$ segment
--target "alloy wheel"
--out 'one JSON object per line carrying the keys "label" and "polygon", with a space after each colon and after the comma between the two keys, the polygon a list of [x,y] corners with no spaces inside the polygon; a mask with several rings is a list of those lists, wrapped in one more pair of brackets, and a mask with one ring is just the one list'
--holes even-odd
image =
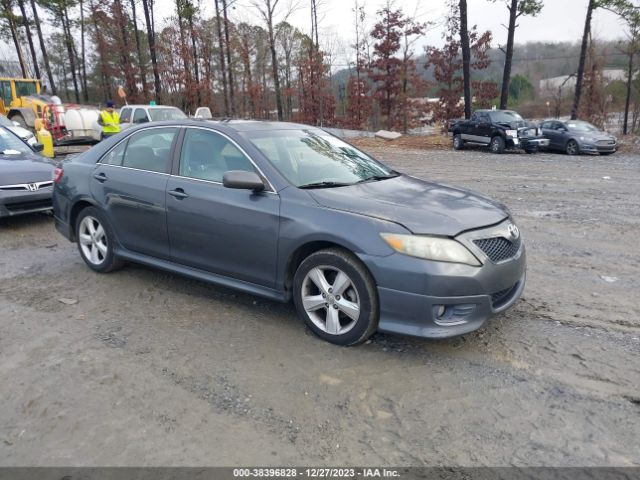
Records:
{"label": "alloy wheel", "polygon": [[318,266],[310,270],[306,275],[302,283],[302,305],[312,322],[322,331],[332,335],[342,335],[351,330],[356,324],[360,315],[360,302],[358,293],[353,282],[345,272],[333,266]]}
{"label": "alloy wheel", "polygon": [[86,216],[81,221],[79,229],[79,241],[81,250],[86,259],[92,264],[98,266],[104,262],[108,252],[108,247],[106,234],[104,228],[96,218],[91,216]]}
{"label": "alloy wheel", "polygon": [[568,155],[576,155],[578,152],[578,146],[576,142],[572,140],[568,142],[566,149]]}

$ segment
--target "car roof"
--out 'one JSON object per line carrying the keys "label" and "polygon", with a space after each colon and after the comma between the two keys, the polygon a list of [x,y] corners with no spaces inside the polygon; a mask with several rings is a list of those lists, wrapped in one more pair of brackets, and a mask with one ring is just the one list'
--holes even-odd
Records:
{"label": "car roof", "polygon": [[128,105],[124,105],[120,108],[145,108],[149,109],[162,108],[167,108],[178,109],[179,111],[179,108],[174,106],[168,105],[157,105],[137,104],[126,104]]}
{"label": "car roof", "polygon": [[[156,127],[163,126],[206,126],[223,131],[247,132],[258,131],[307,130],[321,130],[320,128],[313,126],[296,123],[288,122],[253,120],[218,119],[187,118],[183,119],[171,120],[153,122],[152,126]],[[146,123],[135,129],[149,127],[150,124]]]}

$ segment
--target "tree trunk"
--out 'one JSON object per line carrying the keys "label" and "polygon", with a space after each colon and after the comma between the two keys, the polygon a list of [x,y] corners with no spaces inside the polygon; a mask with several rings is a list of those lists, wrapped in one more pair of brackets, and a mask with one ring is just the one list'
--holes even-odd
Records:
{"label": "tree trunk", "polygon": [[460,36],[463,61],[463,83],[465,118],[469,119],[471,115],[471,101],[470,78],[470,53],[469,38],[467,22],[467,5],[466,0],[459,0],[460,28]]}
{"label": "tree trunk", "polygon": [[102,86],[103,98],[103,102],[106,102],[110,97],[109,93],[110,91],[109,87],[106,62],[105,61],[105,54],[104,50],[105,44],[102,34],[97,21],[96,10],[92,1],[90,5],[92,19],[97,41],[96,48],[100,65],[100,75]]}
{"label": "tree trunk", "polygon": [[509,9],[510,16],[509,17],[508,36],[506,50],[502,84],[501,90],[500,109],[507,109],[508,105],[510,79],[512,63],[514,42],[517,16],[518,0],[511,0],[511,5]]}
{"label": "tree trunk", "polygon": [[147,84],[146,77],[145,66],[143,62],[142,51],[139,34],[137,22],[137,18],[135,0],[131,0],[132,16],[135,37],[138,62],[140,72],[140,76],[142,87],[142,95],[145,102],[147,101]]}
{"label": "tree trunk", "polygon": [[582,84],[583,80],[590,34],[591,21],[594,8],[595,0],[589,0],[585,22],[580,54],[578,70],[576,80],[574,99],[571,114],[571,119],[577,119],[578,112],[582,91]]}
{"label": "tree trunk", "polygon": [[31,5],[33,13],[34,21],[36,28],[39,40],[40,46],[47,75],[52,96],[57,94],[56,87],[50,65],[45,42],[42,32],[40,21],[38,16],[36,7],[35,0],[31,0]]}
{"label": "tree trunk", "polygon": [[86,69],[86,59],[85,36],[84,7],[83,0],[80,0],[79,4],[80,10],[81,41],[81,65],[82,75],[83,91],[84,101],[88,103],[89,99],[88,92],[87,78]]}
{"label": "tree trunk", "polygon": [[226,47],[227,65],[228,78],[229,94],[229,100],[231,117],[235,115],[234,87],[233,78],[233,73],[231,57],[231,46],[229,34],[229,23],[227,15],[227,0],[222,0],[224,23],[224,31]]}
{"label": "tree trunk", "polygon": [[154,79],[155,99],[157,103],[161,103],[161,85],[157,62],[155,39],[155,34],[150,16],[149,5],[148,0],[142,0],[147,33],[147,38],[149,46],[151,60]]}
{"label": "tree trunk", "polygon": [[214,0],[215,9],[216,15],[216,23],[218,40],[219,50],[219,55],[220,69],[222,73],[222,81],[224,102],[224,106],[225,116],[230,116],[230,112],[228,95],[227,90],[227,77],[224,72],[226,71],[225,66],[225,56],[223,47],[222,32],[220,13],[219,9],[218,0]]}
{"label": "tree trunk", "polygon": [[33,42],[30,29],[29,22],[24,4],[24,0],[18,0],[18,5],[21,12],[23,23],[31,54],[36,78],[40,79],[40,70],[38,65],[37,56]]}
{"label": "tree trunk", "polygon": [[628,76],[626,88],[626,92],[625,105],[624,115],[623,134],[626,135],[628,134],[628,120],[630,104],[633,76],[633,63],[634,53],[632,49],[633,47],[630,45],[629,55],[628,70],[627,74]]}
{"label": "tree trunk", "polygon": [[191,12],[188,18],[188,20],[190,31],[192,54],[194,65],[194,71],[196,87],[196,93],[197,103],[196,108],[201,107],[201,95],[200,74],[199,69],[197,48],[195,30],[193,22],[193,13]]}
{"label": "tree trunk", "polygon": [[65,5],[60,13],[60,18],[63,28],[66,47],[69,58],[72,81],[74,88],[74,94],[76,103],[80,103],[80,96],[77,78],[75,55],[73,43],[73,38],[70,29],[68,13],[66,6]]}
{"label": "tree trunk", "polygon": [[28,75],[25,62],[23,56],[21,48],[19,36],[13,17],[10,6],[3,2],[3,8],[5,12],[7,20],[18,58],[23,78],[28,78]]}

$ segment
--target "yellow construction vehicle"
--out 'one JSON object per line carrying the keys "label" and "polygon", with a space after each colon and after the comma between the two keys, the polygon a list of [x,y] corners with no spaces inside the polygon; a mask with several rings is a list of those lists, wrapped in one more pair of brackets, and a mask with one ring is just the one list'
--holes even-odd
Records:
{"label": "yellow construction vehicle", "polygon": [[21,126],[35,131],[36,119],[42,119],[45,129],[50,132],[56,145],[72,143],[85,143],[93,141],[92,126],[99,114],[99,110],[93,107],[70,104],[63,104],[58,97],[48,95],[42,92],[40,81],[35,79],[0,77],[0,112]]}

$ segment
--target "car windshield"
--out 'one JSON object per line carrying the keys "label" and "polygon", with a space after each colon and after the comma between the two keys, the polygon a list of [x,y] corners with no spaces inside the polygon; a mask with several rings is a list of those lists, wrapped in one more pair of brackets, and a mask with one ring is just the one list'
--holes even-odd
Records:
{"label": "car windshield", "polygon": [[152,121],[156,121],[177,120],[187,118],[187,116],[180,110],[176,108],[149,108],[149,114]]}
{"label": "car windshield", "polygon": [[523,119],[518,113],[510,111],[490,111],[489,115],[493,123],[510,123],[518,121],[523,121]]}
{"label": "car windshield", "polygon": [[290,130],[250,132],[245,136],[265,155],[290,183],[300,188],[325,188],[350,185],[363,182],[380,180],[397,176],[397,173],[350,145],[320,130]]}
{"label": "car windshield", "polygon": [[22,141],[16,136],[4,128],[0,126],[0,155],[15,155],[23,153],[32,153],[31,149]]}
{"label": "car windshield", "polygon": [[568,129],[572,131],[587,132],[596,132],[600,130],[593,125],[587,122],[583,121],[571,121],[566,124]]}
{"label": "car windshield", "polygon": [[0,115],[0,126],[12,127],[14,126],[13,122],[3,115]]}

